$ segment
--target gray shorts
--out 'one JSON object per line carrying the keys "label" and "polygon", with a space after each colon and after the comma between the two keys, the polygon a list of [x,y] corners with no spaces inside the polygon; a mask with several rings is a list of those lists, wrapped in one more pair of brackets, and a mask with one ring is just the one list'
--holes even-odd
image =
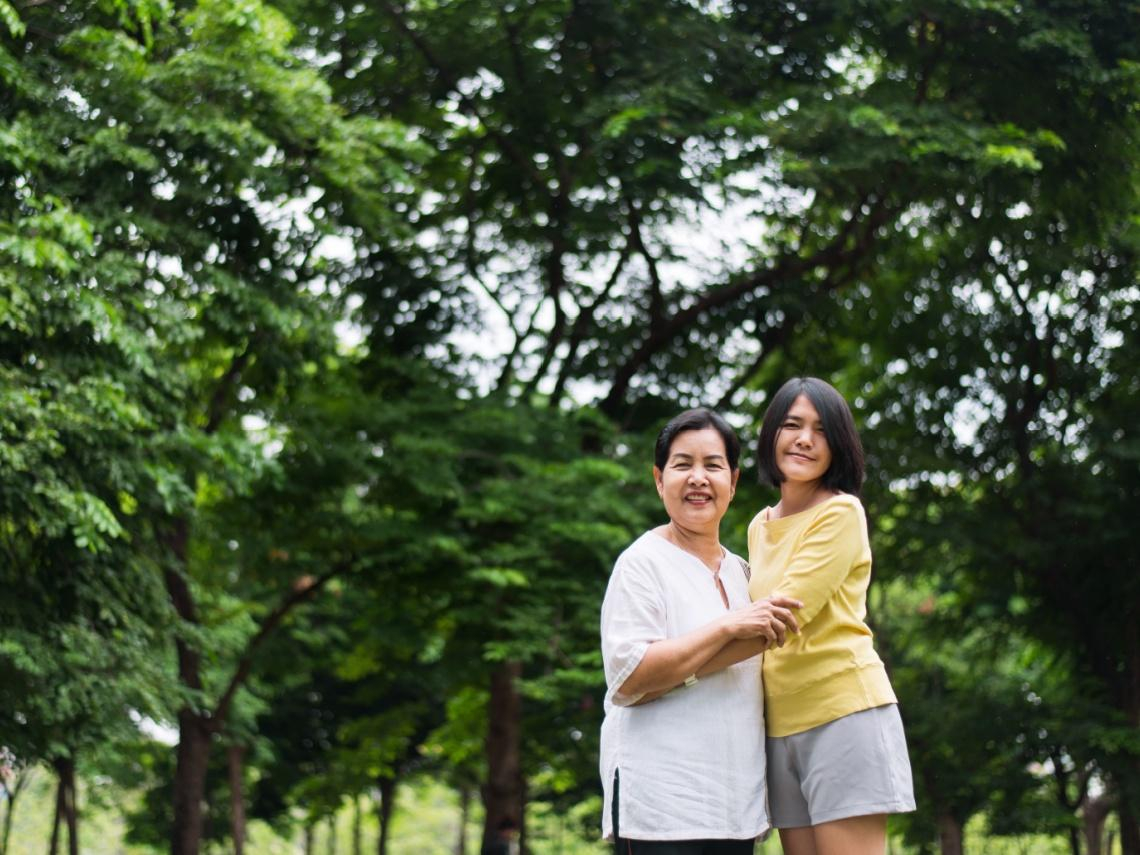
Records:
{"label": "gray shorts", "polygon": [[767,781],[771,822],[777,828],[803,827],[855,816],[913,811],[915,806],[911,771],[902,723],[896,704],[889,704],[848,715],[792,736],[767,738]]}

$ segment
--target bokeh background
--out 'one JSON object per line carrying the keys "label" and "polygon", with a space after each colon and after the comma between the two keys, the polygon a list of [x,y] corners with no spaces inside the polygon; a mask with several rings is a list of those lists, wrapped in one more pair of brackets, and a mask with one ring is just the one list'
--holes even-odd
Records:
{"label": "bokeh background", "polygon": [[0,0],[0,852],[476,853],[504,816],[525,817],[522,846],[532,854],[601,852],[596,758],[603,686],[597,638],[599,605],[615,555],[662,514],[650,478],[652,437],[670,415],[697,403],[721,409],[745,438],[744,476],[722,539],[741,552],[748,519],[773,497],[757,485],[752,446],[767,397],[790,375],[828,378],[852,403],[868,453],[867,505],[876,560],[870,615],[906,721],[920,810],[892,820],[892,853],[1140,853],[1140,285],[1139,278],[1140,6],[1104,0],[305,0]]}

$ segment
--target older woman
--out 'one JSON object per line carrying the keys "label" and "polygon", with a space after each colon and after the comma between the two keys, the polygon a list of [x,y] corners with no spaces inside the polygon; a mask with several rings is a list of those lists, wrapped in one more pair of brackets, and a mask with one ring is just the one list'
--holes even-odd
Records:
{"label": "older woman", "polygon": [[605,795],[603,836],[614,839],[616,852],[662,855],[733,855],[752,852],[755,838],[767,831],[764,731],[759,653],[798,629],[792,610],[801,604],[788,596],[749,602],[747,563],[719,544],[719,524],[732,498],[739,475],[740,443],[732,429],[715,413],[701,409],[683,412],[666,426],[657,439],[653,475],[669,521],[643,534],[617,559],[603,603],[601,621],[602,651],[607,684],[600,765]]}

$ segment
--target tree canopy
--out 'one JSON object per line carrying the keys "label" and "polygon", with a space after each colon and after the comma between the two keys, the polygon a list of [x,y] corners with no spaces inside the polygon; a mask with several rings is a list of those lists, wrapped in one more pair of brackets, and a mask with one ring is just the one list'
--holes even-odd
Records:
{"label": "tree canopy", "polygon": [[[869,456],[868,504],[877,566],[871,612],[911,736],[921,810],[897,829],[916,850],[960,851],[966,822],[983,815],[993,835],[1038,830],[1064,837],[1073,853],[1101,851],[1105,811],[1114,810],[1124,852],[1140,851],[1140,590],[1131,566],[1137,544],[1140,321],[1137,290],[1140,19],[1128,3],[977,0],[752,3],[741,0],[545,0],[345,3],[322,0],[108,0],[79,6],[0,0],[0,611],[0,757],[50,767],[59,779],[58,819],[77,850],[83,780],[107,773],[144,796],[130,820],[134,839],[189,855],[212,838],[242,850],[246,817],[309,826],[364,794],[374,796],[384,842],[400,783],[427,774],[482,800],[485,837],[506,817],[525,826],[528,801],[594,821],[601,690],[596,617],[610,564],[626,543],[663,515],[648,479],[653,435],[671,414],[698,403],[719,408],[750,438],[772,390],[793,374],[824,376],[852,401]],[[742,486],[723,534],[735,549],[765,494]],[[178,748],[138,747],[144,718],[177,728]]]}

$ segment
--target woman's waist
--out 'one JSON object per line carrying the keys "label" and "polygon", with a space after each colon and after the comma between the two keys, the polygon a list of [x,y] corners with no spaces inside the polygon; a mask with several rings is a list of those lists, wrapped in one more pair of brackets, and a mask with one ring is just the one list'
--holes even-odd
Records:
{"label": "woman's waist", "polygon": [[763,670],[764,696],[800,691],[808,686],[821,681],[833,679],[845,673],[876,669],[885,670],[869,636],[859,636],[843,639],[831,639],[829,643],[801,643],[799,639],[765,655]]}

